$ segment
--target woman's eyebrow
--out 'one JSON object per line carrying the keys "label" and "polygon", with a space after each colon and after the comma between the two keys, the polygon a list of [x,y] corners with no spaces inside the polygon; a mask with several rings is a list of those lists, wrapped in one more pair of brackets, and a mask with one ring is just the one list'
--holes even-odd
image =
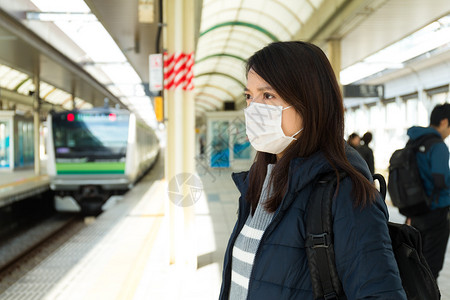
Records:
{"label": "woman's eyebrow", "polygon": [[[270,86],[265,86],[257,88],[258,91],[262,91],[269,90],[273,91],[274,89]],[[244,88],[245,93],[246,92],[251,91],[247,88]]]}

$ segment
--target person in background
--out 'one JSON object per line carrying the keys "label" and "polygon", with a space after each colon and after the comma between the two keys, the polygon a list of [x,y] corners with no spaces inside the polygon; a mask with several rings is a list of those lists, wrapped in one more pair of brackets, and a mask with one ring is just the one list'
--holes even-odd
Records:
{"label": "person in background", "polygon": [[355,133],[350,134],[348,138],[347,143],[355,149],[359,148],[360,146],[361,139],[359,135],[358,134],[354,132]]}
{"label": "person in background", "polygon": [[373,151],[369,146],[369,144],[372,140],[372,133],[370,132],[366,132],[361,139],[363,143],[360,147],[356,149],[366,162],[368,166],[371,173],[373,175],[375,170],[374,165],[374,158]]}
{"label": "person in background", "polygon": [[439,142],[431,146],[429,150],[425,153],[417,152],[417,158],[418,168],[427,194],[432,197],[431,210],[422,215],[413,217],[408,220],[412,226],[418,229],[421,234],[422,239],[423,253],[432,272],[436,279],[443,266],[449,235],[449,220],[448,216],[450,203],[450,182],[449,159],[449,149],[443,140],[449,136],[450,134],[450,102],[445,104],[436,106],[433,110],[430,117],[430,127],[424,127],[414,126],[408,129],[407,133],[410,139],[414,140],[428,134],[433,134],[442,138],[442,142]]}
{"label": "person in background", "polygon": [[202,158],[205,152],[205,139],[204,135],[200,135],[199,138],[200,154],[200,155]]}
{"label": "person in background", "polygon": [[[347,299],[406,299],[387,227],[388,213],[386,205],[372,183],[372,177],[366,163],[352,147],[346,145],[344,138],[344,111],[342,95],[333,70],[325,54],[319,47],[305,42],[273,42],[257,52],[248,59],[246,68],[247,84],[244,92],[247,102],[245,111],[246,130],[250,143],[258,151],[249,172],[234,173],[232,177],[240,193],[238,216],[225,253],[220,300],[257,299],[313,299],[313,291],[306,250],[306,208],[311,197],[315,182],[325,174],[333,174],[338,177],[338,186],[332,206],[336,268],[343,286]],[[339,176],[340,170],[348,175],[344,178]]]}

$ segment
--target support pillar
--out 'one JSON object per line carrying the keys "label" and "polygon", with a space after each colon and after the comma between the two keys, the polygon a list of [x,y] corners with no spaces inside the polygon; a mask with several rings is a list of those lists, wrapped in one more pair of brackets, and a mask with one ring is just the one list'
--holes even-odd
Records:
{"label": "support pillar", "polygon": [[75,96],[76,85],[75,80],[72,80],[71,92],[71,96],[72,108],[74,111],[76,108],[76,104],[75,100],[76,94]]}
{"label": "support pillar", "polygon": [[[167,111],[167,144],[165,160],[166,166],[166,179],[169,183],[175,176],[183,174],[195,174],[195,122],[194,99],[193,91],[184,90],[179,86],[165,92],[165,104]],[[194,0],[164,0],[164,20],[165,26],[164,47],[169,55],[176,53],[191,53],[194,49]],[[170,235],[170,263],[174,263],[191,268],[196,268],[197,262],[194,233],[194,206],[180,207],[169,201]],[[186,191],[183,191],[184,196]]]}
{"label": "support pillar", "polygon": [[340,85],[340,80],[341,60],[341,43],[340,39],[330,39],[327,44],[328,46],[328,57],[330,61],[332,67],[335,73],[337,81]]}
{"label": "support pillar", "polygon": [[40,105],[41,107],[40,98],[40,60],[38,56],[35,63],[35,68],[33,76],[33,83],[35,87],[33,106],[34,124],[34,170],[36,175],[39,175],[41,167],[40,164]]}
{"label": "support pillar", "polygon": [[[194,90],[185,90],[184,106],[183,135],[184,139],[183,152],[184,156],[183,163],[184,172],[196,175],[195,160],[195,109]],[[194,206],[192,205],[184,208],[184,237],[186,249],[185,248],[187,261],[186,262],[191,269],[195,270],[197,267],[197,257],[195,243],[195,215]],[[195,18],[194,14],[195,10],[195,0],[187,0],[182,1],[184,5],[183,10],[184,18],[183,31],[184,41],[183,39],[185,53],[190,53],[194,52],[195,46]]]}

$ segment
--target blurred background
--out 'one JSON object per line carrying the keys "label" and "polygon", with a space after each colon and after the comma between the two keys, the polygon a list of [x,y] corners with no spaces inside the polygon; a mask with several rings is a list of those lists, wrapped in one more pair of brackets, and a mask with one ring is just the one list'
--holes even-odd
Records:
{"label": "blurred background", "polygon": [[[374,0],[130,0],[0,0],[0,299],[216,299],[219,292],[224,251],[235,221],[239,194],[230,177],[232,172],[248,170],[256,153],[246,137],[244,113],[245,62],[255,51],[274,41],[301,40],[315,43],[327,54],[342,87],[345,110],[345,139],[354,132],[361,137],[371,131],[375,171],[387,176],[390,155],[407,142],[406,130],[413,125],[428,126],[430,114],[435,105],[449,102],[450,68],[450,2],[446,0]],[[450,267],[448,257],[439,280],[443,299],[450,299]],[[400,223],[405,220],[387,198],[391,219]]]}

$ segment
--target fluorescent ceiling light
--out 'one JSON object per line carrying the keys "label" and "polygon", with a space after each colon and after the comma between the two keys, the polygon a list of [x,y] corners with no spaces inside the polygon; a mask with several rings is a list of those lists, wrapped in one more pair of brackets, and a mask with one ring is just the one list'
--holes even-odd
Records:
{"label": "fluorescent ceiling light", "polygon": [[40,94],[40,97],[44,99],[47,95],[49,93],[55,89],[56,89],[55,87],[51,85],[41,81],[39,90]]}
{"label": "fluorescent ceiling light", "polygon": [[4,65],[0,65],[0,87],[2,87],[9,90],[14,90],[21,84],[29,77],[28,75],[22,72],[16,70]]}
{"label": "fluorescent ceiling light", "polygon": [[98,67],[115,83],[120,84],[137,84],[141,83],[141,79],[134,69],[128,62],[123,64],[103,64]]}
{"label": "fluorescent ceiling light", "polygon": [[[91,104],[87,102],[83,101],[84,102],[80,104],[79,107],[79,108],[84,109],[89,109],[93,107],[92,104]],[[77,106],[78,108],[78,103]]]}
{"label": "fluorescent ceiling light", "polygon": [[[32,78],[27,74],[14,69],[4,65],[0,64],[0,87],[16,92],[23,95],[29,96],[31,92],[35,92],[35,87]],[[45,82],[41,81],[40,84],[40,96],[43,100],[53,104],[60,104],[67,100],[71,98],[71,94],[57,88]],[[77,98],[79,102],[81,100],[80,104],[85,102],[83,99]]]}
{"label": "fluorescent ceiling light", "polygon": [[115,94],[120,95],[122,96],[120,97],[144,97],[146,96],[145,91],[142,85],[143,84],[117,84],[115,85],[109,85],[107,86],[109,90]]}
{"label": "fluorescent ceiling light", "polygon": [[89,13],[90,9],[83,0],[65,0],[61,1],[49,0],[30,0],[35,5],[42,11],[55,12],[59,12],[63,11],[66,12],[82,12]]}
{"label": "fluorescent ceiling light", "polygon": [[357,81],[361,79],[382,71],[386,69],[398,69],[403,67],[403,64],[395,64],[386,62],[380,63],[382,62],[376,63],[368,63],[364,61],[364,62],[357,63],[347,68],[340,72],[340,80],[341,84],[345,85]]}
{"label": "fluorescent ceiling light", "polygon": [[72,12],[74,13],[62,12],[36,12],[32,11],[30,12],[26,12],[26,19],[29,20],[47,21],[52,22],[60,21],[69,22],[77,21],[80,22],[98,22],[96,16],[90,13],[78,13]]}
{"label": "fluorescent ceiling light", "polygon": [[70,99],[71,99],[72,96],[68,93],[59,89],[56,89],[49,94],[43,99],[51,103],[60,105],[64,103],[66,101]]}
{"label": "fluorescent ceiling light", "polygon": [[144,96],[142,97],[127,97],[132,106],[141,105],[150,105],[151,102],[149,97]]}
{"label": "fluorescent ceiling light", "polygon": [[58,27],[86,53],[86,56],[77,61],[92,75],[103,84],[126,105],[133,103],[139,98],[146,105],[135,108],[131,105],[130,107],[150,125],[157,122],[156,121],[150,98],[145,96],[145,92],[142,86],[142,81],[121,50],[103,26],[91,12],[88,6],[81,0],[31,0],[41,12],[36,14],[30,14],[30,16],[42,20],[54,21],[54,24]]}
{"label": "fluorescent ceiling light", "polygon": [[25,95],[29,95],[30,93],[31,92],[35,90],[35,86],[34,86],[32,78],[27,78],[29,79],[22,84],[20,86],[17,90],[18,93]]}
{"label": "fluorescent ceiling light", "polygon": [[82,49],[83,49],[92,60],[96,62],[127,62],[126,58],[122,52],[100,22],[91,22],[87,23],[81,22],[71,22],[59,21],[54,23],[67,35]]}
{"label": "fluorescent ceiling light", "polygon": [[103,71],[96,67],[92,65],[87,65],[83,68],[101,83],[105,85],[110,83],[111,81],[111,80]]}
{"label": "fluorescent ceiling light", "polygon": [[370,56],[360,62],[348,67],[340,72],[340,78],[341,84],[348,84],[362,79],[386,69],[396,69],[404,67],[404,62],[448,43],[450,43],[450,16],[446,16],[426,26],[420,30],[390,46],[385,48]]}

